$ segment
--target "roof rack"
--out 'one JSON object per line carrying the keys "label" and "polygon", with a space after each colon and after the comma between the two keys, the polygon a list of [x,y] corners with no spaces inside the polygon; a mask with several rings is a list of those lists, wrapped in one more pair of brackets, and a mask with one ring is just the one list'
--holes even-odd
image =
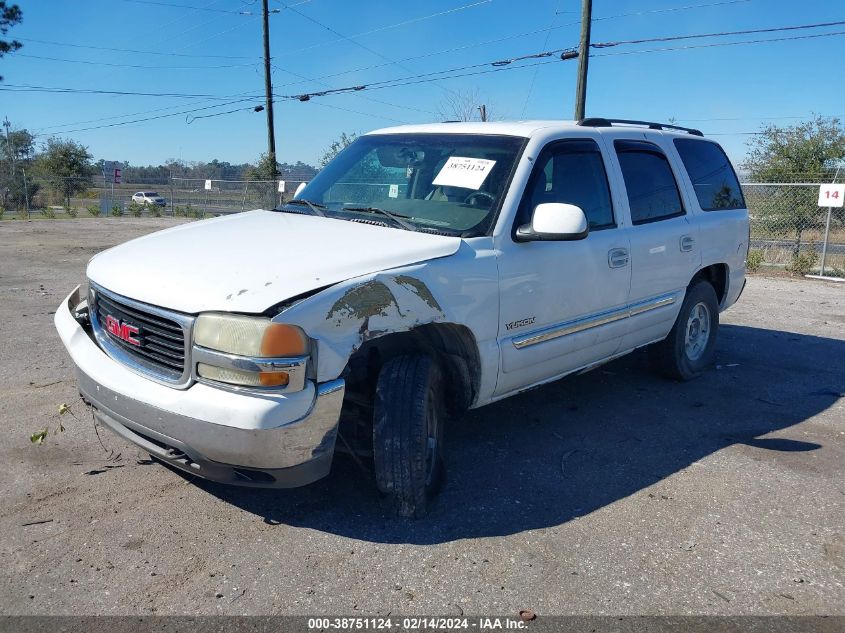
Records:
{"label": "roof rack", "polygon": [[645,121],[617,119],[612,119],[596,117],[592,117],[579,120],[576,125],[590,127],[611,127],[615,124],[642,126],[655,130],[662,130],[666,129],[686,132],[692,135],[700,136],[704,136],[701,130],[662,123],[658,123]]}

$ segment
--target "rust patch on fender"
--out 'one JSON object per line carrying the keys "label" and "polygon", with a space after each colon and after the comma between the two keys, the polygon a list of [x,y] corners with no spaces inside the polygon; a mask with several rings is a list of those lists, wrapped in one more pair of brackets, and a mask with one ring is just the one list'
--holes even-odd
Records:
{"label": "rust patch on fender", "polygon": [[393,306],[398,310],[395,297],[387,286],[382,282],[373,280],[362,284],[349,290],[332,305],[326,317],[327,319],[342,318],[348,318],[359,319],[367,321],[370,317],[378,315],[386,316],[388,307]]}
{"label": "rust patch on fender", "polygon": [[412,292],[430,307],[441,313],[443,312],[442,308],[425,283],[418,279],[405,275],[400,275],[395,277],[395,281],[402,286],[407,288]]}

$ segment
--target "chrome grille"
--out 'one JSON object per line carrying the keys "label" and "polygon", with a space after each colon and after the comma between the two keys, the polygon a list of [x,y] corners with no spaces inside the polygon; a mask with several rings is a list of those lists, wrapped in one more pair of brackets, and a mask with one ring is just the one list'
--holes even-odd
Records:
{"label": "chrome grille", "polygon": [[[93,307],[91,320],[96,338],[106,353],[136,371],[154,379],[172,386],[187,385],[190,379],[190,366],[187,360],[190,344],[190,332],[193,322],[193,317],[138,302],[112,293],[92,284],[89,304]],[[109,330],[106,319],[110,316],[121,324],[129,324],[138,330],[137,336],[133,336],[140,344],[132,344]]]}

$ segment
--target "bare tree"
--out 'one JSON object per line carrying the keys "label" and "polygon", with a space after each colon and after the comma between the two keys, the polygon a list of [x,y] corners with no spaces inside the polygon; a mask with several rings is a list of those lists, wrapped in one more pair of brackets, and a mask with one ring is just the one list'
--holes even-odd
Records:
{"label": "bare tree", "polygon": [[477,88],[473,89],[450,91],[438,108],[440,117],[445,120],[470,121],[492,120],[494,117],[490,114],[491,106],[482,96]]}

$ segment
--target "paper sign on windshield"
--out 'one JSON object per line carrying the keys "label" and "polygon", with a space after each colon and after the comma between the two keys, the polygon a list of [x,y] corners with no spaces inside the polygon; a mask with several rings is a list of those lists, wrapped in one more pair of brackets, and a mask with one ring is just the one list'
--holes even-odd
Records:
{"label": "paper sign on windshield", "polygon": [[485,159],[454,156],[449,158],[433,181],[433,185],[460,187],[475,190],[479,189],[497,161]]}

